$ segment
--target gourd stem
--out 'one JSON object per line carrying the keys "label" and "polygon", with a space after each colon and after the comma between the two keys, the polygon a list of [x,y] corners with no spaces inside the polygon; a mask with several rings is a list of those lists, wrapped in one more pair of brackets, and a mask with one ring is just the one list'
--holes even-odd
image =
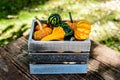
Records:
{"label": "gourd stem", "polygon": [[71,12],[69,12],[69,15],[71,23],[73,23]]}
{"label": "gourd stem", "polygon": [[40,27],[40,30],[43,30],[42,25],[38,18],[37,17],[36,15],[35,18],[37,22]]}

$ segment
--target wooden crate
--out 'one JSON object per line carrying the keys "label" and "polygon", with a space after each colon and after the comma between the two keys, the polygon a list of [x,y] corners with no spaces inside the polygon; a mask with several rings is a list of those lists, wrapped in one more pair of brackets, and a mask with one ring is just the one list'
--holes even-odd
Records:
{"label": "wooden crate", "polygon": [[[33,39],[33,35],[35,24],[36,26],[36,22],[34,19],[33,21],[30,34],[29,36],[28,45],[29,56],[30,66],[29,64],[30,68],[30,73],[33,74],[68,74],[75,73],[73,74],[78,73],[87,73],[87,67],[88,67],[87,63],[89,59],[89,55],[91,44],[91,43],[90,39],[89,39],[82,41],[37,41]],[[44,23],[47,21],[41,21]]]}

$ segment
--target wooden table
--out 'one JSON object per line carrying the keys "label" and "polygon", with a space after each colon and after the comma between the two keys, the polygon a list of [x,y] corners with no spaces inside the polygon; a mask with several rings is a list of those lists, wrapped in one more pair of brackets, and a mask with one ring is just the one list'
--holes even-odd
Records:
{"label": "wooden table", "polygon": [[74,74],[56,75],[33,75],[29,73],[29,65],[28,54],[28,50],[27,41],[28,37],[29,36],[25,37],[24,36],[10,43],[9,44],[2,47],[0,47],[0,80],[119,80],[120,78],[120,54],[107,47],[103,45],[98,44],[92,41],[92,47],[90,55],[89,66],[88,73],[86,74]]}

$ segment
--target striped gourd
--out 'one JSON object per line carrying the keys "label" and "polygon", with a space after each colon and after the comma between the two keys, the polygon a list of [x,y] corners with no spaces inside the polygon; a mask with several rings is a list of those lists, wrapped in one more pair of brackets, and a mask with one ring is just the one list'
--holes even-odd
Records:
{"label": "striped gourd", "polygon": [[62,20],[60,15],[56,13],[52,14],[51,14],[48,19],[47,23],[52,25],[54,27],[58,24],[60,24]]}
{"label": "striped gourd", "polygon": [[73,34],[73,31],[70,26],[66,23],[62,23],[61,25],[66,34],[65,35],[65,36],[69,36]]}

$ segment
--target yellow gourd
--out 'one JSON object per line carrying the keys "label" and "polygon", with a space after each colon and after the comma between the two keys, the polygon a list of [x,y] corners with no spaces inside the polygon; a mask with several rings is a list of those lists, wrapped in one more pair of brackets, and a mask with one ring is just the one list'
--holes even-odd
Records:
{"label": "yellow gourd", "polygon": [[88,38],[90,33],[91,28],[91,24],[87,21],[86,20],[82,20],[78,22],[75,29],[74,30],[74,37],[78,40],[84,40]]}
{"label": "yellow gourd", "polygon": [[44,38],[41,39],[41,41],[45,41],[56,40],[64,40],[65,33],[62,27],[58,26],[59,27],[54,27],[53,30],[52,34],[49,35],[44,37]]}

